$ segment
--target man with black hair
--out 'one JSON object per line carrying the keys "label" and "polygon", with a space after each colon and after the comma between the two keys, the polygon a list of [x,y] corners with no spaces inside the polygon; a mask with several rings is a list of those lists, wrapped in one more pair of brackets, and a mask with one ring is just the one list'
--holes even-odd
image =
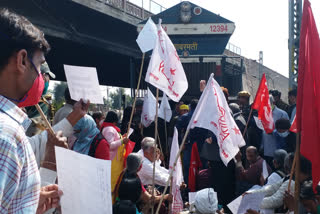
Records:
{"label": "man with black hair", "polygon": [[282,111],[288,112],[289,106],[289,105],[284,102],[281,98],[281,92],[277,90],[270,90],[270,94],[274,97],[274,101],[276,101],[274,103],[278,108],[284,110]]}
{"label": "man with black hair", "polygon": [[[44,81],[40,71],[41,64],[45,62],[45,55],[50,48],[49,44],[44,37],[43,33],[25,18],[6,9],[0,9],[0,45],[1,49],[0,54],[0,142],[1,146],[0,155],[0,163],[1,167],[0,176],[0,193],[1,197],[0,204],[0,213],[43,213],[52,207],[57,207],[59,202],[59,193],[57,185],[51,185],[40,189],[40,176],[33,152],[25,132],[30,124],[30,121],[27,116],[20,108],[34,105],[38,103],[44,88]],[[55,162],[51,152],[51,158],[46,160],[41,166],[50,169],[55,168]],[[49,135],[49,141],[58,141],[64,144],[64,140],[59,136]]]}

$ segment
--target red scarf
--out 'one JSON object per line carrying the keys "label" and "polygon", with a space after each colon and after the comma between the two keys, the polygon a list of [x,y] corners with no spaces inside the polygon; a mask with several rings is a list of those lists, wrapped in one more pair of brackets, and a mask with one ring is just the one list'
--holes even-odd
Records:
{"label": "red scarf", "polygon": [[109,127],[110,126],[114,128],[118,133],[120,133],[120,129],[112,123],[107,122],[103,122],[103,124],[101,126],[100,132],[101,131],[106,127]]}

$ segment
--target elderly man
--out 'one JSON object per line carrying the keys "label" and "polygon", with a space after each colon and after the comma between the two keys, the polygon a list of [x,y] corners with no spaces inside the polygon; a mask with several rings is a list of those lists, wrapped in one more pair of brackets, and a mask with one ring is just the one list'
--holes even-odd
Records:
{"label": "elderly man", "polygon": [[[263,161],[264,161],[259,155],[256,147],[250,146],[246,149],[246,158],[248,163],[248,167],[244,168],[241,160],[241,155],[240,151],[236,157],[235,157],[237,162],[236,165],[236,176],[239,182],[238,183],[238,193],[242,193],[250,188],[255,185],[263,185],[263,181],[262,183],[261,178],[263,171]],[[271,172],[271,168],[267,165],[268,172]]]}
{"label": "elderly man", "polygon": [[[154,153],[156,148],[155,141],[152,137],[147,137],[142,140],[142,144],[143,156],[143,162],[141,170],[137,173],[143,185],[148,185],[152,184],[153,176],[153,169],[154,163],[156,160],[155,156],[154,158]],[[163,167],[162,167],[158,164],[156,164],[155,173],[155,184],[161,186],[165,186],[169,178],[169,171]]]}
{"label": "elderly man", "polygon": [[276,183],[285,177],[286,175],[284,168],[284,162],[287,155],[288,155],[286,151],[281,149],[277,149],[274,154],[273,165],[275,169],[275,171],[268,177],[266,181],[267,181],[265,185],[270,185]]}

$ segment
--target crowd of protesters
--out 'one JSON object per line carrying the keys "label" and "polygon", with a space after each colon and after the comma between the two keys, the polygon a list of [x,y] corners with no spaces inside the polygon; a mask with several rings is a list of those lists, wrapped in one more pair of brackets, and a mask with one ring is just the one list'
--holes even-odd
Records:
{"label": "crowd of protesters", "polygon": [[[55,136],[44,129],[39,115],[35,113],[33,106],[40,103],[44,110],[51,102],[45,99],[50,79],[55,77],[45,62],[45,54],[51,49],[41,31],[30,23],[27,19],[3,8],[0,12],[0,141],[1,145],[0,156],[1,169],[0,174],[0,213],[44,213],[51,208],[51,212],[59,213],[59,199],[62,194],[56,183],[56,170],[54,146],[64,147],[82,154],[105,160],[112,160],[111,181],[114,213],[150,213],[151,207],[158,204],[163,193],[164,199],[159,213],[169,213],[168,204],[172,202],[173,198],[169,191],[162,193],[169,178],[168,164],[171,144],[175,126],[178,131],[178,137],[180,145],[199,99],[186,100],[172,104],[173,114],[171,121],[167,122],[159,118],[158,130],[159,136],[154,136],[155,127],[154,123],[147,127],[141,125],[142,100],[137,100],[131,125],[133,132],[128,138],[127,134],[132,107],[125,108],[122,116],[115,111],[103,112],[96,112],[91,115],[87,114],[90,105],[81,100],[77,102],[71,99],[68,88],[65,92],[65,105],[54,114],[52,123]],[[188,203],[188,192],[197,192],[194,204],[197,213],[230,213],[227,205],[240,195],[263,192],[265,196],[260,206],[261,210],[284,213],[292,211],[294,204],[293,195],[295,181],[301,184],[300,200],[301,213],[319,213],[320,191],[315,192],[312,188],[311,162],[302,156],[299,161],[301,169],[300,176],[290,179],[290,172],[293,163],[295,148],[295,134],[289,130],[295,116],[297,91],[293,90],[289,92],[289,105],[281,99],[281,93],[276,90],[270,90],[270,100],[275,128],[272,134],[268,134],[256,123],[257,112],[253,111],[251,117],[250,94],[246,91],[239,92],[237,102],[229,103],[230,111],[241,132],[247,131],[243,137],[247,143],[226,167],[220,158],[216,135],[204,128],[194,128],[189,133],[181,155],[184,181],[181,185],[182,197],[186,208],[192,205]],[[133,152],[126,157],[123,155],[129,142],[134,142]],[[228,103],[228,89],[222,88]],[[199,89],[203,90],[205,82],[201,81]],[[156,167],[154,180],[153,175],[154,162]],[[290,183],[291,192],[286,191]],[[246,213],[257,213],[253,209]],[[151,186],[155,183],[155,189]]]}

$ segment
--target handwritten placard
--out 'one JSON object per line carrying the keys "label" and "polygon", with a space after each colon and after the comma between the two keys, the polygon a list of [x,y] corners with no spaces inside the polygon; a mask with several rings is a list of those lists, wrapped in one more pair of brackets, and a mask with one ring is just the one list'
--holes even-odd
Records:
{"label": "handwritten placard", "polygon": [[69,89],[70,95],[72,99],[77,101],[81,99],[90,100],[91,103],[100,104],[104,104],[101,92],[99,87],[99,83],[96,68],[92,67],[84,67],[78,66],[64,65],[64,68]]}

